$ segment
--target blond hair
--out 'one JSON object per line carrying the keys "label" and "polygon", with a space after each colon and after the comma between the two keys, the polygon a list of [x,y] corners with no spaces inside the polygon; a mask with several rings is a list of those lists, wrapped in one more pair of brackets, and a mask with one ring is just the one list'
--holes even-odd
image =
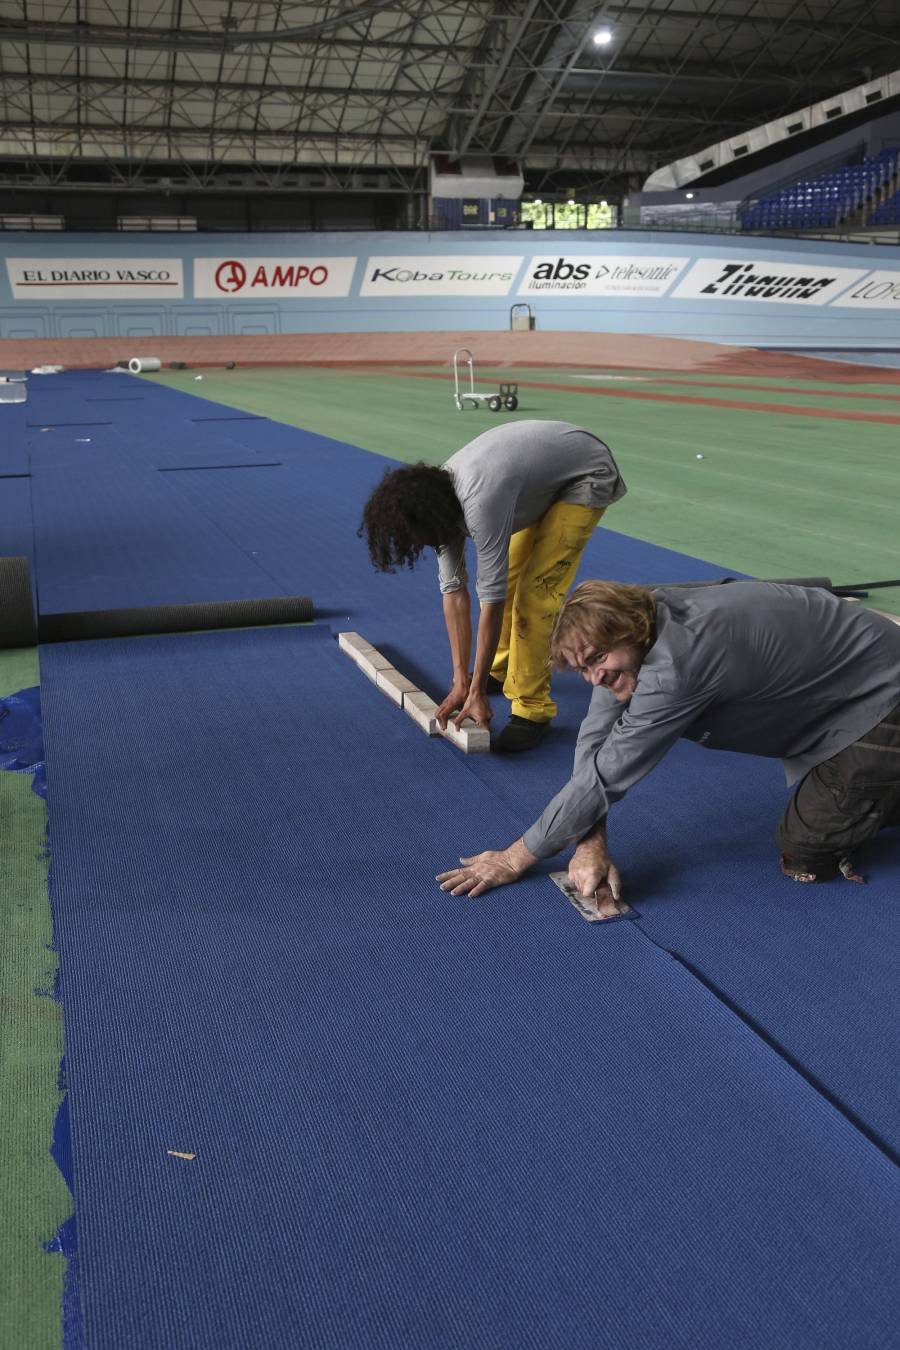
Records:
{"label": "blond hair", "polygon": [[573,635],[579,636],[594,650],[604,652],[621,645],[633,646],[645,653],[654,642],[656,605],[653,593],[646,587],[634,584],[624,584],[596,580],[583,582],[575,588],[565,602],[558,616],[551,636],[550,647],[551,660],[558,669],[565,669],[568,664],[561,649],[569,643]]}

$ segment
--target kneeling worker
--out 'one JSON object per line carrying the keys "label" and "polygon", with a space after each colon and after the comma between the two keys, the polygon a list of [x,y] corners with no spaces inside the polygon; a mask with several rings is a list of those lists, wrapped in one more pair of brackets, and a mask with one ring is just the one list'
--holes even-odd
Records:
{"label": "kneeling worker", "polygon": [[619,897],[620,877],[605,845],[607,809],[653,769],[680,736],[707,747],[782,758],[789,783],[800,781],[777,830],[783,872],[799,882],[825,881],[841,873],[857,881],[850,855],[887,825],[900,824],[900,626],[822,590],[777,583],[746,582],[691,588],[654,588],[589,581],[577,587],[561,611],[551,642],[555,664],[578,670],[595,689],[577,743],[573,776],[522,838],[504,850],[481,853],[438,877],[445,892],[474,895],[520,877],[533,863],[577,843],[568,874],[581,893],[607,903]]}
{"label": "kneeling worker", "polygon": [[[494,427],[463,447],[439,468],[421,463],[388,472],[365,504],[360,534],[365,533],[374,567],[382,572],[413,565],[427,546],[435,548],[453,669],[452,686],[436,713],[442,728],[453,714],[457,727],[465,717],[486,728],[493,713],[486,693],[502,690],[513,706],[509,723],[493,741],[493,748],[506,753],[531,749],[543,738],[557,709],[550,696],[550,634],[588,540],[607,506],[627,491],[608,447],[591,433],[566,422],[525,420]],[[481,605],[474,664],[470,679],[471,616],[465,559],[466,535],[472,537],[477,557],[476,589]]]}

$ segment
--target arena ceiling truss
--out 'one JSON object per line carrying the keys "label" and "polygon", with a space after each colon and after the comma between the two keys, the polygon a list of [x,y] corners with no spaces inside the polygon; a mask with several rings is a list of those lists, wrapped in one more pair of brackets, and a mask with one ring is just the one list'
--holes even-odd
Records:
{"label": "arena ceiling truss", "polygon": [[[656,167],[900,66],[900,27],[896,0],[620,0],[604,5],[568,0],[329,0],[316,4],[273,0],[0,0],[0,170],[7,181],[138,191],[163,173],[188,188],[226,187],[236,173],[270,192],[295,189],[300,180],[321,190],[422,191],[431,154],[488,155],[520,160],[536,190],[577,177],[603,191],[638,185]],[[604,25],[612,36],[606,47],[594,44],[594,33]]]}

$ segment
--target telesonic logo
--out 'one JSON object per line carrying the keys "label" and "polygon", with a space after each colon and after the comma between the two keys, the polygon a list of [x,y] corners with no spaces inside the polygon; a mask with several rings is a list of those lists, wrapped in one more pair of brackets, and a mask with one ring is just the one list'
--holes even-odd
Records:
{"label": "telesonic logo", "polygon": [[835,282],[837,278],[828,276],[816,279],[802,276],[755,273],[752,264],[728,263],[722,269],[720,275],[702,289],[700,293],[727,296],[744,296],[749,298],[804,300],[813,298],[817,293]]}
{"label": "telesonic logo", "polygon": [[[321,286],[328,278],[328,269],[323,265],[308,266],[298,263],[287,265],[277,264],[268,268],[260,263],[249,282],[249,288],[295,288],[304,282],[314,286]],[[214,278],[216,287],[221,291],[232,294],[239,292],[248,284],[248,273],[244,264],[236,260],[226,260],[217,267]]]}

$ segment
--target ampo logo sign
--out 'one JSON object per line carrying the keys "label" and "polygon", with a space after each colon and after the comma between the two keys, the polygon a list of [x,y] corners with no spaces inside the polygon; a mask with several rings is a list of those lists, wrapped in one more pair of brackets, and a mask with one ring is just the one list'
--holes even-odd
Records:
{"label": "ampo logo sign", "polygon": [[296,261],[288,263],[278,262],[258,263],[250,274],[242,261],[231,259],[221,262],[215,273],[215,283],[218,289],[230,294],[235,294],[249,285],[250,289],[272,290],[295,289],[305,284],[319,288],[328,281],[329,274],[328,267],[322,263],[310,265]]}
{"label": "ampo logo sign", "polygon": [[215,285],[219,290],[232,294],[241,290],[246,283],[247,275],[246,269],[241,262],[234,260],[226,260],[219,265],[215,273]]}
{"label": "ampo logo sign", "polygon": [[348,294],[356,258],[319,258],[312,260],[301,259],[229,257],[225,258],[197,258],[194,263],[194,293],[196,298],[256,298],[261,297],[284,298],[313,294],[327,296],[344,296]]}

